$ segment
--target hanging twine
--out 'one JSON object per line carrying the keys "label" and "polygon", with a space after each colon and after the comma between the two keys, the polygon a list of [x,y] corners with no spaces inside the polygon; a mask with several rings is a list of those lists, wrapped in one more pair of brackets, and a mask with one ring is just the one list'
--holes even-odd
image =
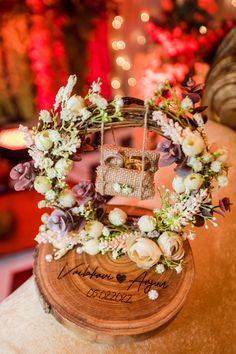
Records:
{"label": "hanging twine", "polygon": [[104,122],[102,118],[101,129],[101,162],[100,160],[101,165],[101,169],[102,185],[102,193],[100,194],[104,195],[105,182],[104,179],[104,158],[103,154],[104,155],[103,151],[104,139]]}
{"label": "hanging twine", "polygon": [[139,198],[142,199],[142,190],[144,174],[144,165],[145,153],[147,141],[147,125],[148,117],[149,107],[147,104],[146,107],[144,119],[144,130],[143,137],[142,154],[142,165],[141,176],[139,190]]}

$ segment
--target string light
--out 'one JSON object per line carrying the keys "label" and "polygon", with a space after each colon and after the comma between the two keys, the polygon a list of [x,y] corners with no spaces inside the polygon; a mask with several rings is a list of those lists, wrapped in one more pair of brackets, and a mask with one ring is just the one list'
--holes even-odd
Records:
{"label": "string light", "polygon": [[117,43],[117,41],[112,41],[112,47],[114,50],[118,50]]}
{"label": "string light", "polygon": [[120,21],[118,22],[123,23],[123,21],[124,21],[122,16],[115,16],[114,19],[114,21]]}
{"label": "string light", "polygon": [[123,40],[119,40],[117,43],[117,48],[118,50],[122,50],[125,49],[126,45],[126,44]]}
{"label": "string light", "polygon": [[150,18],[149,14],[146,12],[142,12],[140,15],[141,21],[144,22],[148,22]]}
{"label": "string light", "polygon": [[128,85],[132,87],[136,86],[137,81],[136,80],[135,78],[131,77],[128,79]]}
{"label": "string light", "polygon": [[117,65],[121,66],[125,63],[125,59],[121,56],[120,56],[116,58],[116,63]]}
{"label": "string light", "polygon": [[119,79],[114,79],[111,81],[111,85],[113,89],[119,89],[121,85],[121,84]]}
{"label": "string light", "polygon": [[130,70],[131,66],[131,64],[127,61],[125,61],[122,65],[122,69],[128,71],[126,70]]}
{"label": "string light", "polygon": [[122,25],[122,23],[120,21],[114,20],[112,22],[112,27],[115,29],[120,29]]}
{"label": "string light", "polygon": [[231,2],[232,6],[236,7],[236,0],[232,0]]}
{"label": "string light", "polygon": [[139,35],[137,38],[137,43],[141,45],[144,45],[146,43],[146,39],[143,35]]}
{"label": "string light", "polygon": [[207,27],[202,25],[203,26],[200,26],[199,30],[200,34],[206,34],[207,32]]}

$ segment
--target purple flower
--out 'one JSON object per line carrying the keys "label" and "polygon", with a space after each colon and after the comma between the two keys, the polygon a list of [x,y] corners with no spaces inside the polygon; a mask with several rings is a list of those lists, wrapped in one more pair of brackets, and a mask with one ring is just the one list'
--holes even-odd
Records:
{"label": "purple flower", "polygon": [[64,235],[72,229],[73,223],[73,219],[70,213],[68,212],[63,211],[59,209],[57,209],[53,211],[48,220],[48,225],[49,229],[55,232],[59,233],[63,236]]}
{"label": "purple flower", "polygon": [[179,176],[184,177],[188,175],[192,172],[192,168],[187,165],[187,158],[184,154],[182,150],[180,145],[176,144],[174,144],[169,140],[165,139],[160,142],[157,147],[158,151],[162,152],[164,153],[159,162],[159,166],[162,167],[170,166],[171,164],[176,163],[177,165],[175,169],[176,174]]}
{"label": "purple flower", "polygon": [[79,204],[85,204],[92,200],[93,200],[95,193],[95,189],[93,183],[89,181],[82,181],[80,182],[72,188],[72,190],[76,197],[77,197],[81,200],[79,200]]}
{"label": "purple flower", "polygon": [[10,177],[14,182],[14,189],[17,191],[30,189],[33,185],[33,182],[36,176],[36,175],[32,161],[28,162],[22,163],[20,163],[11,169],[10,173]]}

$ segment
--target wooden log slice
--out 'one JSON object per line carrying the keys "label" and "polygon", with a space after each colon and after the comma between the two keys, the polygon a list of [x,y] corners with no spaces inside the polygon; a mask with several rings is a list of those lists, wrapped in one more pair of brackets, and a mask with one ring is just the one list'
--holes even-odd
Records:
{"label": "wooden log slice", "polygon": [[[194,275],[194,266],[192,252],[189,244],[186,240],[185,245],[186,254],[185,258],[187,263],[182,272],[178,275],[175,270],[168,270],[162,274],[155,273],[153,269],[149,270],[140,269],[124,255],[117,260],[112,259],[111,255],[101,255],[91,256],[87,254],[77,254],[76,250],[72,250],[59,260],[54,260],[50,263],[45,261],[45,256],[52,252],[52,245],[40,245],[36,250],[34,266],[34,272],[37,286],[46,310],[51,313],[60,323],[91,341],[111,343],[137,341],[148,337],[155,333],[157,329],[165,324],[173,318],[181,308],[190,289]],[[151,212],[141,208],[127,207],[121,207],[130,215],[140,216]],[[158,291],[159,297],[155,300],[149,300],[148,293],[151,288]]]}

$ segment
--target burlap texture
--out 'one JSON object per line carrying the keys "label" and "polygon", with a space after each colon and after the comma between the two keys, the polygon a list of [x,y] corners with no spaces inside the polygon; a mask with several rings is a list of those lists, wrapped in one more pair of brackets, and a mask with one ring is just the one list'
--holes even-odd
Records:
{"label": "burlap texture", "polygon": [[[123,168],[107,166],[104,166],[103,171],[100,165],[97,169],[98,182],[97,180],[96,185],[96,190],[101,194],[116,196],[119,195],[135,198],[143,200],[151,198],[154,196],[154,174],[149,172],[144,171],[143,174],[139,171],[135,170],[131,170]],[[132,192],[127,195],[127,194],[120,192],[114,190],[114,183],[124,184],[132,188]],[[141,180],[142,179],[142,189],[140,192]],[[102,172],[104,173],[102,177]]]}

